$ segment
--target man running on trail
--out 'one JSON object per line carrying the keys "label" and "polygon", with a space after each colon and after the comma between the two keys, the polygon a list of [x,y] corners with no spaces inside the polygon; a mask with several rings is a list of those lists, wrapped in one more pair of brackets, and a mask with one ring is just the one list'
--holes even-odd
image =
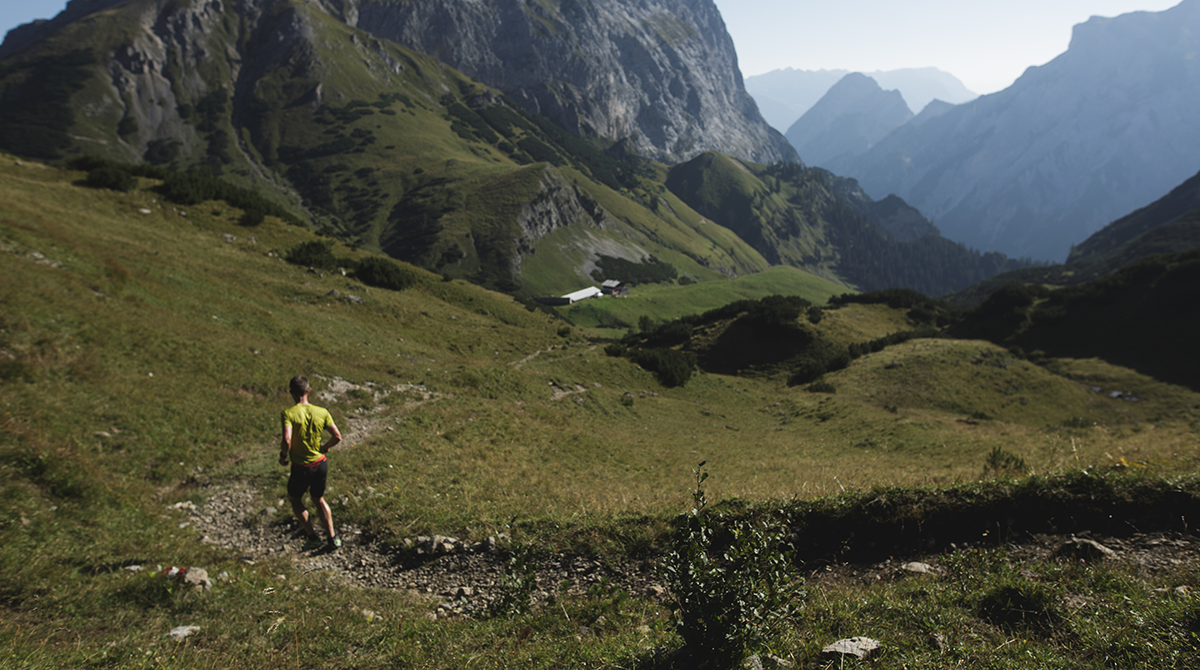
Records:
{"label": "man running on trail", "polygon": [[[291,465],[287,489],[294,514],[301,523],[308,537],[303,547],[304,552],[321,547],[321,542],[302,499],[305,493],[309,492],[324,524],[330,550],[339,548],[343,543],[334,530],[331,509],[324,499],[328,463],[325,454],[342,440],[341,434],[327,410],[309,403],[310,384],[305,376],[297,376],[290,379],[289,390],[296,404],[282,413],[282,433],[280,465]],[[327,429],[332,437],[324,444],[320,444]]]}

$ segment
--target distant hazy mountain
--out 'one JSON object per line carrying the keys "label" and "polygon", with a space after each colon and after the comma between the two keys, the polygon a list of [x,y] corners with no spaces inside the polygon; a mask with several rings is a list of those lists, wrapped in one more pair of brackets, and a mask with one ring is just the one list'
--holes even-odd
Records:
{"label": "distant hazy mountain", "polygon": [[1075,27],[1069,50],[1045,66],[1030,68],[1011,88],[950,109],[933,119],[903,125],[865,154],[825,166],[835,172],[856,178],[873,198],[895,193],[933,219],[945,236],[976,248],[1041,259],[1062,260],[1070,248],[1107,223],[1164,195],[1200,169],[1200,8],[1200,0],[1186,0],[1174,8],[1159,13],[1138,12],[1114,18],[1095,17]]}
{"label": "distant hazy mountain", "polygon": [[806,164],[824,167],[832,160],[840,156],[853,156],[863,153],[894,130],[914,117],[898,90],[884,91],[874,79],[859,73],[850,73],[831,88],[829,92],[788,129],[785,135]]}
{"label": "distant hazy mountain", "polygon": [[1123,252],[1128,256],[1130,248],[1136,248],[1140,253],[1137,258],[1153,253],[1173,253],[1187,251],[1200,245],[1200,172],[1157,201],[1109,224],[1080,244],[1074,247],[1067,264],[1086,262],[1118,255]]}
{"label": "distant hazy mountain", "polygon": [[[809,71],[788,68],[745,78],[745,89],[754,97],[763,116],[772,127],[785,131],[813,106],[839,81],[851,71],[842,69]],[[909,108],[918,113],[935,98],[955,105],[975,99],[977,95],[969,90],[953,75],[934,68],[919,68],[865,73],[886,90],[899,90]]]}
{"label": "distant hazy mountain", "polygon": [[1065,263],[1024,268],[1000,274],[973,285],[949,297],[950,302],[963,306],[976,306],[1008,284],[1026,284],[1055,287],[1072,286],[1099,279],[1129,265],[1153,256],[1188,252],[1200,248],[1200,174],[1199,172],[1164,197],[1107,225],[1074,247]]}

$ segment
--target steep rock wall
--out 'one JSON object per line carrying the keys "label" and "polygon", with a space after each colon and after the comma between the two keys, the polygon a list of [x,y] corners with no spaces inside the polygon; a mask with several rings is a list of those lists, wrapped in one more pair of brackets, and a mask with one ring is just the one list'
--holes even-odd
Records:
{"label": "steep rock wall", "polygon": [[732,43],[717,9],[710,0],[357,0],[357,12],[345,14],[359,28],[434,56],[470,76],[501,90],[532,112],[543,115],[579,135],[629,141],[641,155],[668,162],[678,162],[712,149],[761,163],[800,160],[785,139],[763,121],[752,98],[745,91]]}

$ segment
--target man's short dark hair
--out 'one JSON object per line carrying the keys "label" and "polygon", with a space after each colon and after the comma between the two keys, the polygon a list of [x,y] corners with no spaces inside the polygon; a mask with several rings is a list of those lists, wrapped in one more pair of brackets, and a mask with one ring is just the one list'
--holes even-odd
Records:
{"label": "man's short dark hair", "polygon": [[302,375],[297,375],[290,380],[289,389],[292,395],[298,399],[302,397],[310,391],[310,384],[306,377]]}

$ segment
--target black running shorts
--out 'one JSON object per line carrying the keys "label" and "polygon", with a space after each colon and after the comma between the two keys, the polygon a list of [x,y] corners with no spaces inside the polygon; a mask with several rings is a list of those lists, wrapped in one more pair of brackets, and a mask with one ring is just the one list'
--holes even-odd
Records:
{"label": "black running shorts", "polygon": [[295,498],[300,498],[307,492],[311,493],[311,497],[315,501],[323,497],[326,489],[328,463],[327,459],[323,459],[312,466],[300,465],[292,465],[287,486],[288,496]]}

